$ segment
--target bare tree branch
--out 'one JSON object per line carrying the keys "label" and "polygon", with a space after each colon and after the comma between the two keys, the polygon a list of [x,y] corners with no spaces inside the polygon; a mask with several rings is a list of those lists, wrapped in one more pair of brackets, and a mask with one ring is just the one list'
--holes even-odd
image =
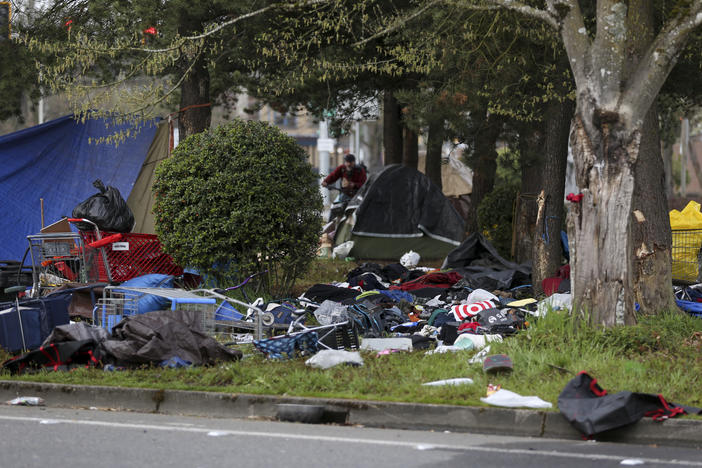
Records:
{"label": "bare tree branch", "polygon": [[547,0],[547,7],[551,15],[555,17],[562,14],[559,25],[559,31],[566,51],[576,84],[577,89],[584,89],[587,78],[588,71],[592,66],[590,63],[590,54],[591,42],[584,24],[583,16],[577,1],[567,0]]}
{"label": "bare tree branch", "polygon": [[169,47],[160,49],[149,49],[133,47],[131,50],[137,50],[150,53],[163,53],[172,51],[178,49],[185,42],[189,42],[204,39],[212,35],[229,26],[249,18],[260,15],[274,9],[291,9],[312,6],[318,4],[328,4],[332,0],[308,0],[300,2],[291,2],[275,3],[267,6],[236,17],[212,27],[204,32],[194,36],[185,36],[181,38],[173,45]]}
{"label": "bare tree branch", "polygon": [[515,11],[530,17],[544,21],[555,29],[559,29],[559,23],[556,17],[552,15],[549,11],[544,10],[527,5],[518,1],[508,0],[488,0],[488,5],[491,5],[505,9]]}
{"label": "bare tree branch", "polygon": [[695,0],[686,14],[675,20],[671,20],[663,27],[634,70],[620,100],[623,117],[637,124],[641,123],[676,62],[680,53],[684,47],[690,33],[702,24],[702,0]]}
{"label": "bare tree branch", "polygon": [[424,6],[406,17],[395,20],[392,25],[362,40],[351,45],[354,47],[359,47],[375,39],[390,33],[404,26],[410,21],[424,13],[425,11],[443,1],[444,0],[433,0]]}

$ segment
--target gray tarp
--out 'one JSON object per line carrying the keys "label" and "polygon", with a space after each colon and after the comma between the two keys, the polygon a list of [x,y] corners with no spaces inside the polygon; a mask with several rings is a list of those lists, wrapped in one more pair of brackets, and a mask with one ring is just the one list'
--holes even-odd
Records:
{"label": "gray tarp", "polygon": [[57,327],[44,344],[93,339],[97,344],[96,356],[105,363],[113,363],[122,365],[157,364],[176,356],[195,365],[208,365],[220,360],[228,361],[239,360],[243,353],[224,347],[211,337],[180,320],[170,316],[171,311],[155,311],[140,315],[126,317],[113,328],[112,336],[108,336],[104,330],[79,323]]}

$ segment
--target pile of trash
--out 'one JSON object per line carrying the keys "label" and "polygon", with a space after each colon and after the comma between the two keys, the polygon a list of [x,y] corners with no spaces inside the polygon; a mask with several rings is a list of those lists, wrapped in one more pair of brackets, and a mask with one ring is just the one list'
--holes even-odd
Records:
{"label": "pile of trash", "polygon": [[360,338],[360,348],[382,352],[423,349],[439,353],[460,350],[480,350],[493,341],[499,341],[529,326],[530,322],[550,309],[570,307],[570,294],[555,294],[540,302],[531,298],[530,267],[513,263],[503,259],[483,236],[474,233],[447,257],[442,268],[438,270],[419,266],[420,258],[416,252],[409,252],[402,257],[400,262],[382,266],[376,263],[365,263],[349,271],[344,282],[314,285],[302,294],[298,301],[312,310],[317,322],[322,326],[346,323]]}

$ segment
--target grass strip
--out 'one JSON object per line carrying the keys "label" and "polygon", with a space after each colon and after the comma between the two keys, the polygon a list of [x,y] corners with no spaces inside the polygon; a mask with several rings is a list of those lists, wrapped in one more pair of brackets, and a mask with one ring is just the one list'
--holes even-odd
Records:
{"label": "grass strip", "polygon": [[[379,356],[374,353],[364,353],[365,366],[359,367],[339,366],[326,370],[312,369],[304,365],[304,358],[282,361],[267,360],[250,346],[244,349],[245,359],[239,362],[206,367],[175,369],[152,367],[108,373],[98,369],[78,369],[68,372],[41,371],[35,374],[15,376],[0,372],[1,379],[74,384],[261,394],[464,405],[480,405],[488,384],[496,384],[523,395],[536,395],[556,405],[558,394],[575,372],[586,370],[610,392],[625,390],[663,394],[669,401],[702,407],[702,388],[699,383],[702,372],[702,320],[673,312],[642,318],[636,326],[598,329],[582,325],[569,314],[553,312],[518,334],[492,346],[491,353],[507,353],[514,361],[514,371],[510,374],[486,376],[480,366],[467,364],[474,351],[427,355],[424,350]],[[429,387],[420,385],[429,381],[470,376],[476,384],[450,387]]]}

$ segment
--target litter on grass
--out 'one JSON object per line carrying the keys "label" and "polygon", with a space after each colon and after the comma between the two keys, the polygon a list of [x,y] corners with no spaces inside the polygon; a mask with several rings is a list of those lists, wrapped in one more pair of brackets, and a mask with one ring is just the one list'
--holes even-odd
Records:
{"label": "litter on grass", "polygon": [[452,379],[448,379],[429,382],[421,384],[424,386],[445,386],[466,385],[472,384],[475,382],[469,378],[454,378]]}
{"label": "litter on grass", "polygon": [[505,389],[500,389],[488,396],[480,398],[482,402],[490,405],[503,407],[516,408],[522,407],[540,409],[552,408],[552,404],[543,400],[536,396],[523,396]]}

